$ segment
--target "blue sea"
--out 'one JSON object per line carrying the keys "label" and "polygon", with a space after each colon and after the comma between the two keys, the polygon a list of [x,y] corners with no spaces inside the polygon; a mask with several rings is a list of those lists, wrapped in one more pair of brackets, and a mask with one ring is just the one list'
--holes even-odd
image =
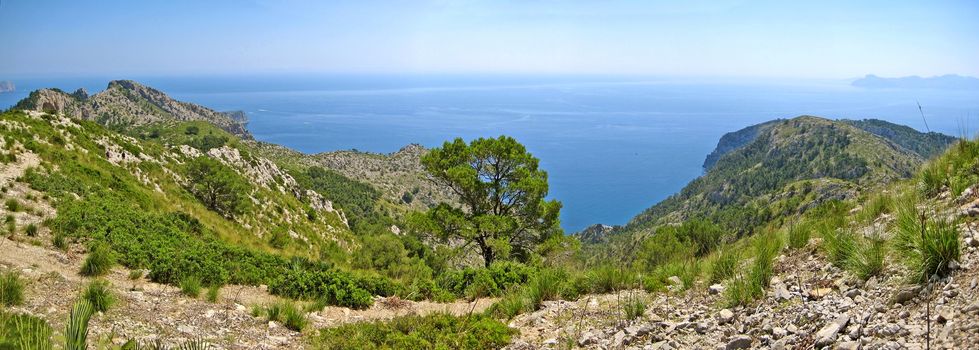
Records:
{"label": "blue sea", "polygon": [[[471,76],[291,75],[287,76],[127,77],[164,91],[177,99],[201,104],[217,110],[245,110],[251,120],[248,127],[257,139],[280,144],[308,153],[351,149],[388,154],[414,142],[431,148],[456,137],[467,139],[511,135],[527,146],[549,173],[550,197],[563,201],[562,226],[571,233],[594,223],[624,224],[637,213],[674,193],[702,173],[702,162],[722,134],[764,121],[807,114],[833,118],[879,118],[924,130],[928,129],[955,135],[974,135],[979,129],[979,91],[868,89],[851,87],[848,80],[764,80],[546,76]],[[19,91],[0,94],[0,107],[9,107],[33,89],[53,86],[69,91],[84,86],[91,94],[104,88],[111,77],[86,78],[37,78],[13,79]],[[920,116],[917,103],[922,105],[925,117]]]}

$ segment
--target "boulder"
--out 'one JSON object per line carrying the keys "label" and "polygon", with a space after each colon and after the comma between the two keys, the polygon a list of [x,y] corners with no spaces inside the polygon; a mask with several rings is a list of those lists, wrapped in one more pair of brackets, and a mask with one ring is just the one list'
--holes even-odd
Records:
{"label": "boulder", "polygon": [[849,322],[850,317],[846,315],[842,315],[830,322],[817,332],[815,344],[818,347],[828,346],[835,342],[840,331],[844,329]]}
{"label": "boulder", "polygon": [[747,335],[738,335],[731,340],[727,343],[724,349],[726,350],[741,349],[746,349],[751,347],[752,343],[752,338]]}

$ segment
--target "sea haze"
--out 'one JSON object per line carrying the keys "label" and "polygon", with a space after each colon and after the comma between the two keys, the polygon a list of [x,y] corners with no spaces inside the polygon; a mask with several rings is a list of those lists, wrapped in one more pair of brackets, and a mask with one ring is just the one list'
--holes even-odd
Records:
{"label": "sea haze", "polygon": [[[472,138],[511,135],[527,146],[549,173],[550,197],[563,201],[562,226],[572,233],[594,223],[624,224],[635,214],[681,189],[689,181],[702,174],[702,163],[722,134],[764,121],[807,114],[833,118],[879,118],[925,130],[916,102],[921,102],[930,129],[954,135],[972,134],[979,129],[979,91],[868,89],[850,86],[850,81],[735,81],[601,77],[316,76],[308,77],[276,77],[136,78],[177,98],[219,110],[245,110],[251,121],[248,127],[258,140],[281,144],[308,153],[347,149],[386,153],[393,152],[412,142],[432,148],[454,137]],[[58,87],[68,91],[84,86],[92,93],[104,88],[110,78],[15,79],[19,92],[0,94],[0,106],[9,106],[37,87]]]}

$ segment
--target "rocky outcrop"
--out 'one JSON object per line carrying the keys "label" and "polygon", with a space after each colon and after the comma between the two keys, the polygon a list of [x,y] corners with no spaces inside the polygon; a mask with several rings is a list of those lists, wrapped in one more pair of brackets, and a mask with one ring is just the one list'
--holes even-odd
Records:
{"label": "rocky outcrop", "polygon": [[608,242],[610,236],[615,234],[615,232],[621,227],[601,224],[596,224],[586,228],[579,232],[572,235],[576,237],[583,243],[603,243]]}
{"label": "rocky outcrop", "polygon": [[129,80],[119,80],[110,82],[106,90],[91,96],[82,88],[70,94],[57,89],[43,89],[32,92],[29,97],[19,102],[14,108],[24,110],[41,111],[51,113],[62,113],[72,117],[96,121],[106,125],[139,125],[151,123],[173,121],[206,121],[240,137],[251,138],[250,134],[246,129],[241,115],[232,115],[215,111],[199,105],[177,101],[160,91]]}
{"label": "rocky outcrop", "polygon": [[722,156],[751,142],[762,132],[769,129],[775,124],[782,121],[780,118],[775,120],[750,126],[734,132],[730,132],[723,135],[718,142],[715,148],[705,159],[703,166],[704,171],[710,170]]}

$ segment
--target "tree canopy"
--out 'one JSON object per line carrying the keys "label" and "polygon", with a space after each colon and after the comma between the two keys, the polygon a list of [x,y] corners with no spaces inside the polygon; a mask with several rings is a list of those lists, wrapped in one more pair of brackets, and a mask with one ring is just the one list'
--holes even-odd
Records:
{"label": "tree canopy", "polygon": [[442,203],[421,215],[417,215],[414,222],[418,230],[445,241],[462,242],[462,249],[476,249],[488,267],[494,260],[507,258],[526,260],[533,254],[538,245],[550,238],[562,234],[559,224],[560,201],[545,199],[548,192],[547,173],[539,168],[539,160],[527,152],[526,148],[511,137],[501,136],[497,138],[480,138],[468,144],[460,138],[444,143],[442,147],[433,149],[422,158],[422,164],[435,181],[451,189],[458,198],[460,205]]}

